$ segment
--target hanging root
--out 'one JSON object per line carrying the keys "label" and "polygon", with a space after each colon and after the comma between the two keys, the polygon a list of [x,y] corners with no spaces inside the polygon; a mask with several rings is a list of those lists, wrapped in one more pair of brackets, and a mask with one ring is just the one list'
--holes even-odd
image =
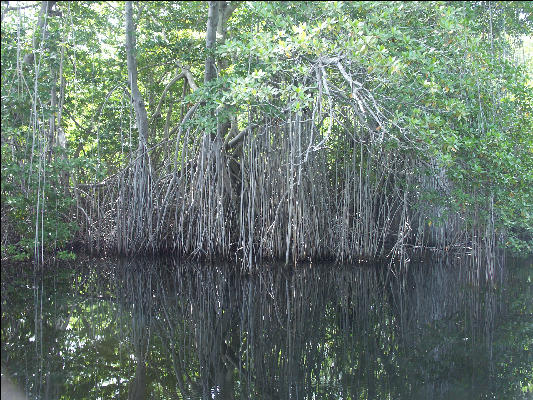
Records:
{"label": "hanging root", "polygon": [[[395,124],[365,85],[364,75],[352,72],[344,59],[338,57],[317,59],[302,86],[314,87],[310,103],[305,108],[295,109],[293,99],[279,107],[276,115],[254,108],[248,109],[246,129],[222,137],[219,128],[215,134],[194,123],[195,105],[186,115],[175,135],[175,154],[153,169],[150,159],[151,149],[140,146],[130,165],[100,188],[94,190],[84,207],[91,210],[84,223],[92,234],[89,243],[95,242],[94,231],[101,231],[102,248],[125,253],[170,251],[179,255],[211,259],[218,257],[242,261],[247,266],[264,259],[280,259],[289,262],[314,259],[332,259],[342,262],[381,257],[408,259],[407,248],[423,249],[432,246],[445,250],[466,241],[465,228],[459,213],[452,214],[440,226],[428,224],[428,215],[437,220],[446,212],[442,207],[426,205],[420,195],[421,190],[434,190],[445,195],[450,189],[443,170],[415,155],[422,150],[406,130]],[[494,248],[494,238],[488,225],[484,248]],[[435,178],[428,179],[422,171],[429,167]]]}

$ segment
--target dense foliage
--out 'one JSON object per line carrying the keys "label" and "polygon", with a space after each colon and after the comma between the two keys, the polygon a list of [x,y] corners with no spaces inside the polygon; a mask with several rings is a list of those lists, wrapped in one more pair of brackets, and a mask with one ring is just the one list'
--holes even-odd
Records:
{"label": "dense foliage", "polygon": [[[533,71],[531,59],[525,55],[533,31],[532,6],[527,2],[140,2],[133,3],[133,42],[127,45],[124,2],[2,2],[2,151],[2,257],[37,258],[76,242],[100,251],[167,250],[200,256],[221,255],[249,260],[266,257],[293,259],[328,257],[351,260],[361,256],[402,255],[407,246],[472,248],[472,253],[504,246],[520,254],[533,252]],[[148,122],[147,130],[142,126],[142,102]],[[209,27],[217,31],[210,42]],[[207,16],[218,15],[218,25]]]}

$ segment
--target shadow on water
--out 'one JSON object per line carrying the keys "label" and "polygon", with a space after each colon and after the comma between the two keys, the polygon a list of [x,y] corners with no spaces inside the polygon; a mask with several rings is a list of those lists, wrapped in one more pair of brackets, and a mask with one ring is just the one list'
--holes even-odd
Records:
{"label": "shadow on water", "polygon": [[58,267],[42,275],[2,272],[2,376],[17,382],[28,399],[213,399],[484,399],[525,399],[533,393],[532,262],[507,263],[493,281],[485,281],[464,264],[435,260],[410,265],[400,277],[379,266],[365,267],[317,265],[288,268],[268,264],[256,274],[245,275],[226,265],[201,266],[167,260],[94,261],[73,271]]}

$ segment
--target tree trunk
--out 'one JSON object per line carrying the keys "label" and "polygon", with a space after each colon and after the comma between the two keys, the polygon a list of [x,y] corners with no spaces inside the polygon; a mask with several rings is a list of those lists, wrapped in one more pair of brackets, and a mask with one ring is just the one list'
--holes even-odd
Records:
{"label": "tree trunk", "polygon": [[139,148],[147,145],[149,127],[147,113],[142,96],[138,88],[137,79],[138,79],[135,42],[135,27],[133,23],[133,18],[132,1],[127,1],[125,6],[126,26],[126,47],[127,59],[128,77],[130,85],[132,100],[135,111],[137,124],[139,135]]}
{"label": "tree trunk", "polygon": [[[139,138],[138,143],[137,155],[135,159],[133,174],[131,178],[131,184],[123,189],[128,191],[129,199],[125,200],[129,207],[126,212],[126,225],[123,230],[126,234],[125,238],[118,236],[117,241],[124,241],[125,246],[123,250],[127,253],[138,250],[142,247],[154,246],[152,231],[153,204],[151,201],[153,197],[150,158],[148,152],[148,143],[149,123],[146,110],[142,96],[138,88],[137,79],[137,65],[135,53],[135,27],[133,23],[132,1],[127,1],[125,6],[126,24],[126,47],[128,74],[131,91],[131,98],[135,112]],[[117,229],[118,234],[122,229]]]}
{"label": "tree trunk", "polygon": [[216,35],[219,16],[219,2],[215,1],[209,1],[208,18],[207,26],[206,43],[207,54],[205,66],[204,84],[210,81],[216,77],[216,73],[214,53],[215,48],[216,44]]}
{"label": "tree trunk", "polygon": [[[227,35],[227,23],[230,17],[234,11],[237,7],[237,1],[221,1],[219,7],[218,19],[217,30],[217,44],[222,45],[225,43]],[[219,69],[222,69],[228,66],[227,60],[221,59],[219,62]]]}
{"label": "tree trunk", "polygon": [[66,149],[66,138],[64,130],[62,128],[62,114],[65,97],[65,93],[66,81],[64,75],[64,43],[62,43],[61,51],[60,56],[60,62],[59,73],[60,87],[59,100],[57,116],[57,140],[58,144],[61,148]]}
{"label": "tree trunk", "polygon": [[142,400],[146,399],[147,384],[146,377],[146,366],[144,358],[140,355],[136,355],[137,361],[135,372],[135,376],[133,380],[130,384],[128,396],[128,400]]}
{"label": "tree trunk", "polygon": [[51,87],[51,94],[50,92],[51,100],[50,104],[51,108],[51,114],[49,118],[48,146],[49,157],[51,158],[53,146],[56,138],[56,113],[55,109],[56,109],[58,101],[57,92],[57,81],[58,79],[56,71],[52,72]]}

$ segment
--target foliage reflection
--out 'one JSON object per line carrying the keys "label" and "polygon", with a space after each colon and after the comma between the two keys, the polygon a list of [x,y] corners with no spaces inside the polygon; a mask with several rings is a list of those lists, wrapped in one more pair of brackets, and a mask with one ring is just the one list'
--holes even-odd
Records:
{"label": "foliage reflection", "polygon": [[2,374],[8,373],[22,388],[28,398],[61,399],[119,398],[124,399],[236,399],[259,398],[263,399],[450,398],[525,398],[533,389],[531,344],[533,340],[530,264],[508,265],[493,281],[477,280],[475,271],[457,262],[454,266],[442,260],[410,265],[399,275],[386,268],[309,266],[288,269],[265,265],[256,275],[242,274],[225,265],[202,266],[171,261],[124,261],[81,267],[75,272],[62,269],[46,274],[14,279],[4,270],[2,278]]}

